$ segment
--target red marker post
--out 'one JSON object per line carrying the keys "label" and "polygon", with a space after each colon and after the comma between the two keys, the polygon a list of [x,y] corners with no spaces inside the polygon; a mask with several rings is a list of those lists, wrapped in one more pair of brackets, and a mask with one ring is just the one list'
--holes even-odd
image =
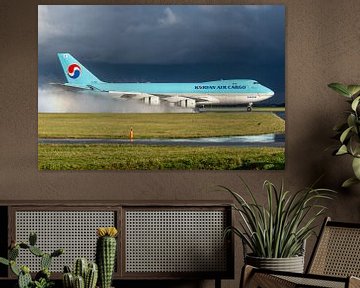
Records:
{"label": "red marker post", "polygon": [[132,126],[130,129],[129,136],[130,142],[133,142],[134,136],[134,132]]}

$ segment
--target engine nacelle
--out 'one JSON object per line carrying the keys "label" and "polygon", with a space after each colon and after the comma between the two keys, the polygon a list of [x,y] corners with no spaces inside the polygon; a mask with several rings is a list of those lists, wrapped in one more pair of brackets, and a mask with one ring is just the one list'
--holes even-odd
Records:
{"label": "engine nacelle", "polygon": [[158,96],[154,96],[148,95],[150,96],[146,96],[142,98],[142,99],[145,104],[152,105],[159,105],[160,103],[160,98]]}
{"label": "engine nacelle", "polygon": [[184,99],[180,100],[177,104],[178,104],[178,106],[186,108],[195,108],[196,104],[196,101],[192,99]]}

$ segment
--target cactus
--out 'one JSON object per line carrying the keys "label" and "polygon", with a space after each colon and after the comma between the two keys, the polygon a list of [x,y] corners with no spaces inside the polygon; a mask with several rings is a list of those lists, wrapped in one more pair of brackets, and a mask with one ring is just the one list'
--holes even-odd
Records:
{"label": "cactus", "polygon": [[85,279],[86,273],[88,267],[88,263],[86,258],[79,258],[75,261],[74,272],[75,276],[80,276],[84,279]]}
{"label": "cactus", "polygon": [[87,273],[86,271],[85,284],[85,288],[95,288],[96,286],[97,281],[98,277],[98,267],[96,263],[89,263]]}
{"label": "cactus", "polygon": [[[75,278],[78,286],[84,285],[84,288],[95,288],[97,283],[98,275],[98,269],[96,263],[92,263],[87,264],[88,262],[86,258],[77,258],[74,264],[74,271],[72,274],[69,266],[64,266],[63,281],[63,288],[77,288],[75,285]],[[81,282],[80,277],[82,279],[83,285]]]}
{"label": "cactus", "polygon": [[27,272],[23,271],[26,269],[22,269],[22,270],[19,275],[18,282],[18,284],[19,288],[28,288],[31,283],[32,283],[32,279],[30,273],[29,274],[29,269],[30,268],[26,267]]}
{"label": "cactus", "polygon": [[72,287],[77,288],[85,288],[85,285],[84,280],[82,276],[77,275],[77,276],[74,277],[74,283],[73,281],[74,286]]}
{"label": "cactus", "polygon": [[19,247],[23,249],[29,249],[30,247],[31,246],[27,244],[22,242],[22,243],[19,244]]}
{"label": "cactus", "polygon": [[[17,243],[15,241],[11,241],[8,253],[8,259],[0,257],[0,263],[9,266],[14,274],[18,277],[18,284],[19,288],[40,287],[51,287],[52,282],[50,280],[50,273],[49,268],[53,257],[59,256],[63,253],[63,249],[59,249],[50,254],[45,253],[35,246],[37,237],[35,233],[31,233],[29,237],[29,244],[23,242]],[[28,250],[29,252],[38,257],[41,257],[41,271],[38,272],[35,277],[35,281],[32,280],[29,267],[25,266],[19,267],[16,262],[20,249]]]}
{"label": "cactus", "polygon": [[7,259],[2,257],[0,257],[0,263],[8,266],[10,263],[11,262]]}
{"label": "cactus", "polygon": [[8,253],[9,260],[13,260],[15,261],[19,254],[19,246],[15,246],[15,247],[9,250]]}
{"label": "cactus", "polygon": [[73,288],[74,286],[74,277],[72,273],[66,272],[68,273],[64,273],[62,278],[63,282],[63,287],[66,288]]}
{"label": "cactus", "polygon": [[49,280],[51,274],[49,270],[47,269],[49,268],[45,268],[41,270],[35,275],[35,280],[40,281],[42,278],[45,279]]}
{"label": "cactus", "polygon": [[10,266],[10,267],[13,273],[17,276],[19,276],[19,275],[21,271],[19,267],[17,266],[15,261],[13,260],[12,260],[9,262]]}
{"label": "cactus", "polygon": [[32,232],[31,232],[29,236],[29,243],[31,246],[35,246],[37,241],[37,237],[36,233]]}
{"label": "cactus", "polygon": [[62,249],[59,249],[55,250],[55,251],[51,253],[51,257],[57,257],[64,253],[64,250]]}
{"label": "cactus", "polygon": [[52,258],[50,254],[44,253],[42,257],[41,258],[41,264],[40,262],[41,269],[45,269],[45,268],[49,269],[51,264]]}
{"label": "cactus", "polygon": [[112,279],[112,276],[114,269],[116,254],[116,239],[117,231],[115,227],[109,227],[105,228],[98,228],[97,233],[99,237],[97,240],[96,255],[97,264],[99,269],[99,282],[101,288],[110,288]]}
{"label": "cactus", "polygon": [[30,245],[32,246],[28,246],[30,247],[28,248],[30,252],[34,255],[38,257],[42,257],[44,253],[37,247],[35,246]]}
{"label": "cactus", "polygon": [[64,266],[63,276],[62,277],[63,287],[66,288],[73,288],[74,286],[74,277],[69,266]]}

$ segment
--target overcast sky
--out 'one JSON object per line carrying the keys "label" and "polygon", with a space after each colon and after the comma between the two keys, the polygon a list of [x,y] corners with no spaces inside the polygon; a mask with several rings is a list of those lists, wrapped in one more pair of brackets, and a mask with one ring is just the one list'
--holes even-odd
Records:
{"label": "overcast sky", "polygon": [[156,82],[197,82],[224,79],[239,79],[243,78],[256,79],[276,92],[275,102],[284,102],[285,54],[285,9],[283,5],[223,5],[219,6],[171,5],[120,5],[116,6],[106,5],[63,5],[38,5],[39,85],[49,82],[66,82],[57,58],[56,52],[69,52],[103,81]]}

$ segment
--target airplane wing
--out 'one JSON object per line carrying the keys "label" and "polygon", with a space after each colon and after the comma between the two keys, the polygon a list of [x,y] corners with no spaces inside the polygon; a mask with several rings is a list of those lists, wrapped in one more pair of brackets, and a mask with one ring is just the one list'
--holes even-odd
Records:
{"label": "airplane wing", "polygon": [[64,83],[49,83],[49,85],[60,88],[72,91],[87,90],[99,92],[106,92],[108,91],[101,90],[98,88],[94,86],[90,85],[72,84]]}
{"label": "airplane wing", "polygon": [[62,89],[68,90],[71,91],[75,91],[84,90],[84,89],[91,90],[85,86],[81,85],[68,85],[60,83],[49,83],[49,85]]}
{"label": "airplane wing", "polygon": [[141,93],[137,92],[119,91],[114,91],[102,90],[94,86],[90,85],[85,85],[70,83],[72,84],[64,83],[66,84],[56,83],[49,83],[52,85],[58,87],[64,88],[67,90],[77,91],[78,90],[83,90],[101,92],[107,92],[111,94],[112,98],[117,99],[131,99],[143,101],[144,103],[154,105],[159,105],[160,102],[169,103],[170,105],[174,105],[187,108],[194,108],[198,105],[216,104],[220,101],[217,98],[207,94],[192,96],[194,95],[189,96],[158,94]]}
{"label": "airplane wing", "polygon": [[111,93],[113,98],[116,99],[122,98],[123,99],[129,99],[140,100],[147,104],[155,105],[159,105],[160,103],[160,99],[158,96],[146,93],[132,92],[111,91],[110,91],[107,92]]}
{"label": "airplane wing", "polygon": [[220,102],[219,99],[213,96],[209,95],[203,95],[196,97],[196,101],[199,103],[206,104],[216,104]]}
{"label": "airplane wing", "polygon": [[159,94],[153,94],[133,92],[110,91],[108,92],[114,94],[113,98],[123,98],[130,99],[141,100],[149,104],[159,104],[160,101],[169,103],[169,104],[183,107],[187,107],[194,108],[197,104],[201,105],[212,104],[216,104],[220,102],[216,97],[204,94],[204,95],[191,96],[187,96],[175,95],[174,96]]}

